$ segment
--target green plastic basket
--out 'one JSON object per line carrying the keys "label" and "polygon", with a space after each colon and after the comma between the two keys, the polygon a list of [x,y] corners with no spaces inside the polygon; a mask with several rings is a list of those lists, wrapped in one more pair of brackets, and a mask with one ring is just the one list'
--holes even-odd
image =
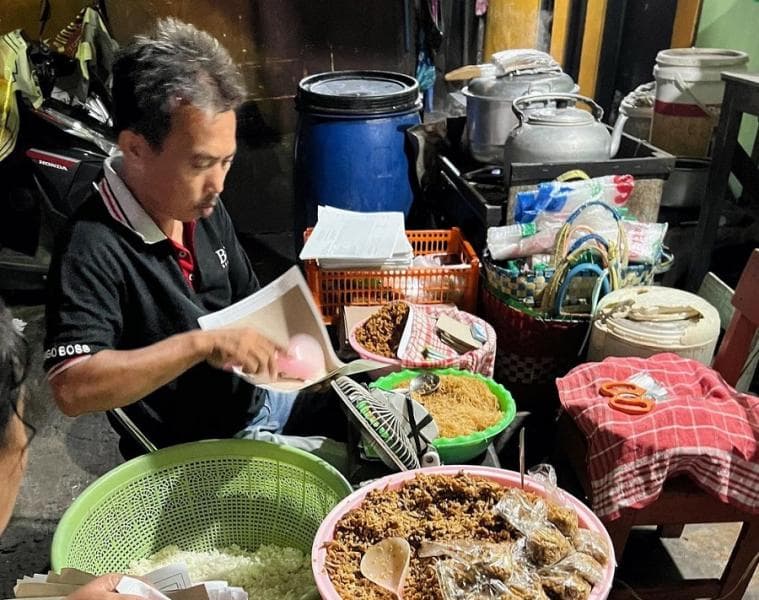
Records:
{"label": "green plastic basket", "polygon": [[[468,461],[483,453],[493,438],[503,431],[514,420],[516,413],[516,408],[514,400],[508,390],[491,379],[476,373],[448,368],[430,371],[439,375],[447,375],[477,379],[485,383],[488,388],[498,399],[503,415],[499,421],[486,429],[464,436],[460,436],[453,438],[439,438],[433,441],[433,446],[437,449],[443,464],[455,464]],[[371,385],[386,390],[402,387],[415,376],[428,371],[410,370],[405,370],[382,377]]]}
{"label": "green plastic basket", "polygon": [[237,545],[252,552],[263,543],[294,547],[309,553],[314,536],[322,520],[337,503],[352,491],[344,477],[329,464],[304,451],[253,440],[212,440],[175,446],[133,459],[103,475],[83,492],[65,513],[57,528],[52,542],[51,561],[53,570],[72,567],[98,574],[126,569],[131,562],[147,557],[172,543],[187,551],[205,551]]}

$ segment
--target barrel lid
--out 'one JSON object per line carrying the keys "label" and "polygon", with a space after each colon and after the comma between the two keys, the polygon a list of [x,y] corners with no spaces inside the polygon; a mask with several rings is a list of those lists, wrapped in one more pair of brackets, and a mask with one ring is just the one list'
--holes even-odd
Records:
{"label": "barrel lid", "polygon": [[565,93],[573,92],[575,84],[571,76],[563,72],[550,71],[552,72],[521,74],[517,73],[499,77],[493,76],[472,79],[466,89],[469,94],[476,96],[500,98],[512,100],[523,95],[554,92]]}
{"label": "barrel lid", "polygon": [[396,72],[352,70],[322,73],[306,77],[300,81],[296,98],[296,105],[298,110],[345,114],[378,114],[404,112],[408,110],[421,108],[421,102],[418,81],[411,76]]}
{"label": "barrel lid", "polygon": [[742,65],[748,62],[749,57],[746,52],[731,49],[703,48],[691,47],[693,48],[673,48],[660,51],[656,57],[656,64],[664,66],[693,67],[724,67]]}

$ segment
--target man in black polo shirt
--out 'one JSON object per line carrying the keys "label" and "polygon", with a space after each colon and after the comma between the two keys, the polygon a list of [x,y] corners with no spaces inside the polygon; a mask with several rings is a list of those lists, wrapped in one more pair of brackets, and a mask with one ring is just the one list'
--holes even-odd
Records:
{"label": "man in black polo shirt", "polygon": [[[264,336],[250,328],[200,331],[197,318],[225,307],[257,290],[259,285],[219,197],[236,149],[236,110],[246,94],[239,71],[224,48],[211,36],[177,20],[159,21],[154,37],[139,37],[119,54],[113,70],[114,121],[122,154],[108,159],[100,186],[75,217],[55,252],[50,272],[45,363],[56,403],[67,416],[121,407],[158,447],[192,440],[232,436],[250,422],[265,426],[268,413],[280,418],[271,431],[281,433],[291,412],[303,416],[320,408],[311,398],[306,406],[293,406],[293,396],[268,396],[229,372],[235,365],[252,374],[276,374],[276,346]],[[122,454],[128,457],[140,452],[122,431]],[[312,413],[305,417],[311,428],[336,421],[331,415],[315,421]]]}

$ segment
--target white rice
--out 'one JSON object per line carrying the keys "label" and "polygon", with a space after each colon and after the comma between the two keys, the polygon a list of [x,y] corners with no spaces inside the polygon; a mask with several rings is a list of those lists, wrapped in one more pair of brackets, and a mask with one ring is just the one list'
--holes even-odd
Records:
{"label": "white rice", "polygon": [[216,551],[198,552],[181,551],[177,546],[170,545],[150,557],[130,563],[129,574],[139,576],[170,564],[183,563],[187,566],[190,577],[194,582],[214,580],[224,580],[231,586],[244,588],[251,598],[258,600],[300,600],[303,596],[314,593],[315,587],[310,564],[310,556],[295,548],[270,545],[262,545],[254,552],[247,552],[236,545]]}

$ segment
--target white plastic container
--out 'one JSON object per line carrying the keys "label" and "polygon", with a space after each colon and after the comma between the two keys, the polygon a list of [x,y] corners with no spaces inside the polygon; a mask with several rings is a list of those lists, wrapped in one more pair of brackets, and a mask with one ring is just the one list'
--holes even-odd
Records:
{"label": "white plastic container", "polygon": [[642,140],[648,140],[650,136],[650,130],[653,113],[652,107],[640,107],[627,103],[623,100],[620,104],[619,113],[628,116],[628,119],[624,126],[625,133]]}
{"label": "white plastic container", "polygon": [[617,290],[605,296],[599,304],[592,327],[589,349],[588,360],[595,362],[609,356],[625,357],[623,356],[648,357],[658,353],[669,352],[710,365],[720,332],[720,323],[718,311],[705,300],[693,294],[672,288],[653,286],[641,286]]}
{"label": "white plastic container", "polygon": [[619,108],[619,114],[627,117],[624,127],[625,133],[642,140],[649,140],[651,125],[653,114],[653,108],[655,93],[655,82],[650,82],[641,85],[626,95],[621,102]]}
{"label": "white plastic container", "polygon": [[717,125],[724,92],[724,84],[720,78],[723,71],[744,72],[747,68],[748,56],[745,52],[726,49],[698,48],[665,49],[658,53],[653,73],[656,80],[656,98],[653,117],[651,143],[677,156],[707,157],[714,129]]}

